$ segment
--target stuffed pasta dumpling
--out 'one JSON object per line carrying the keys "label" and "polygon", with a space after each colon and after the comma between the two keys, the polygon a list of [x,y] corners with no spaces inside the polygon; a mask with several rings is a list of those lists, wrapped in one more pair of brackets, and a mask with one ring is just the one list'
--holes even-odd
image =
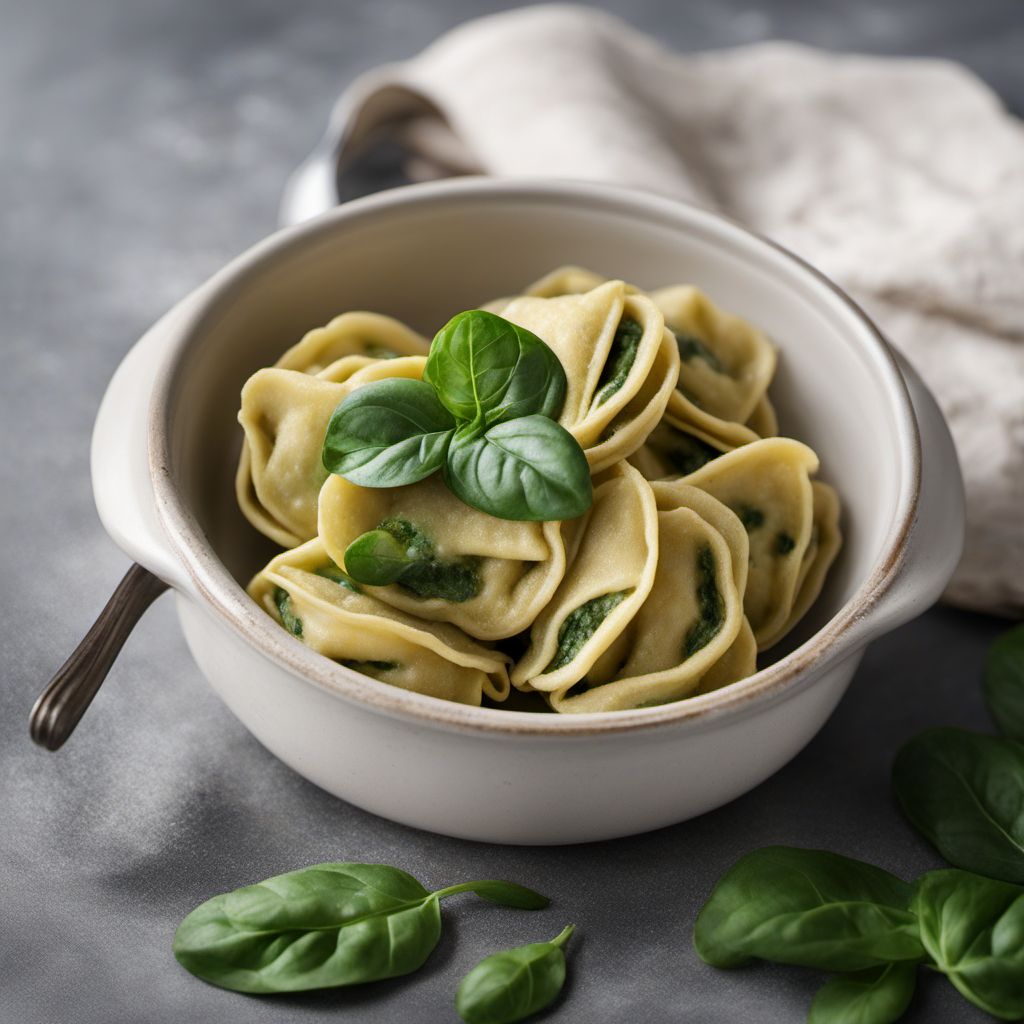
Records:
{"label": "stuffed pasta dumpling", "polygon": [[[742,598],[747,572],[748,537],[737,517],[710,495],[686,485],[653,485],[657,510],[658,558],[652,586],[646,598],[579,681],[549,693],[550,706],[558,712],[604,711],[648,707],[680,699],[694,692],[712,669],[732,648],[744,624]],[[744,663],[732,669],[737,672],[747,667]]]}
{"label": "stuffed pasta dumpling", "polygon": [[372,597],[340,570],[317,539],[275,557],[250,583],[249,594],[296,638],[326,657],[389,685],[460,703],[479,705],[483,696],[502,702],[509,692],[507,657],[472,640],[453,626],[414,618]]}
{"label": "stuffed pasta dumpling", "polygon": [[512,681],[518,688],[540,690],[550,694],[567,690],[583,678],[636,613],[651,590],[658,561],[658,520],[653,491],[639,473],[625,462],[614,467],[595,489],[593,505],[574,537],[572,561],[564,581],[532,626],[527,650],[513,667]]}
{"label": "stuffed pasta dumpling", "polygon": [[419,356],[383,360],[350,355],[330,364],[319,376],[288,369],[268,368],[256,372],[243,387],[238,418],[245,433],[236,479],[236,496],[242,512],[257,530],[284,547],[293,547],[317,535],[317,496],[328,474],[322,463],[322,446],[328,422],[339,401],[363,384],[391,377],[421,378],[425,359]]}
{"label": "stuffed pasta dumpling", "polygon": [[[331,558],[360,577],[352,558],[381,558],[396,555],[405,563],[397,581],[380,586],[364,585],[364,589],[382,602],[427,619],[453,623],[472,636],[489,641],[509,637],[527,628],[551,597],[564,575],[566,560],[563,523],[500,520],[461,503],[438,475],[400,488],[363,488],[339,476],[330,476],[319,497],[319,534]],[[351,547],[359,539],[360,548]]]}
{"label": "stuffed pasta dumpling", "polygon": [[331,364],[344,357],[359,356],[375,359],[389,359],[402,356],[425,356],[429,349],[429,341],[393,317],[371,312],[355,311],[341,314],[326,325],[309,331],[299,342],[287,350],[275,363],[278,368],[295,370],[309,374],[318,374]]}
{"label": "stuffed pasta dumpling", "polygon": [[524,297],[512,300],[500,315],[538,335],[554,352],[565,370],[568,387],[559,423],[573,435],[585,452],[592,471],[596,473],[635,451],[660,419],[678,379],[679,355],[657,307],[645,296],[628,292],[622,281],[610,281],[586,293],[552,298]]}
{"label": "stuffed pasta dumpling", "polygon": [[772,645],[784,635],[796,599],[804,558],[811,540],[813,520],[813,494],[810,477],[818,469],[818,457],[804,444],[788,438],[769,438],[750,443],[718,457],[685,478],[685,482],[708,492],[733,510],[747,529],[750,542],[750,567],[744,599],[745,610],[761,651]]}

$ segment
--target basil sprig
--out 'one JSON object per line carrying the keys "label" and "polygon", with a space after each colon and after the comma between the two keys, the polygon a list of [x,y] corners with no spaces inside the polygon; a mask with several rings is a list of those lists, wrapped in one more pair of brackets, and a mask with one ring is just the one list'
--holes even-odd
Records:
{"label": "basil sprig", "polygon": [[568,383],[556,354],[535,334],[492,313],[473,309],[456,315],[434,338],[421,381],[391,378],[363,386],[344,399],[333,413],[326,432],[322,457],[325,468],[363,487],[395,487],[415,483],[442,469],[445,483],[465,504],[501,519],[547,521],[577,518],[589,508],[593,496],[589,468],[581,446],[556,420],[564,403]]}
{"label": "basil sprig", "polygon": [[458,988],[455,1003],[457,1012],[466,1024],[515,1024],[540,1011],[552,1003],[563,989],[566,973],[564,947],[575,929],[575,925],[569,925],[550,941],[530,944],[500,952],[487,957],[475,966],[463,979]]}
{"label": "basil sprig", "polygon": [[472,892],[491,902],[521,909],[542,909],[548,905],[548,898],[511,882],[487,880],[463,883],[431,892],[405,871],[384,865],[329,862],[285,874],[211,898],[187,915],[176,931],[173,947],[175,957],[190,973],[221,987],[248,993],[290,992],[363,983],[407,974],[418,969],[437,945],[441,933],[440,900],[460,892]]}

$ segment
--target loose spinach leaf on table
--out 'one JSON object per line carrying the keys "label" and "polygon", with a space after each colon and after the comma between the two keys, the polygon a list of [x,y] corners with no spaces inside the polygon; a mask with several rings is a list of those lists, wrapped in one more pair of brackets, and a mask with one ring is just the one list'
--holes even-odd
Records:
{"label": "loose spinach leaf on table", "polygon": [[328,862],[278,876],[214,897],[193,910],[177,928],[173,947],[176,958],[191,973],[223,988],[252,993],[290,992],[356,984],[407,974],[419,968],[437,945],[441,930],[439,900],[460,892],[474,891],[489,901],[523,909],[540,909],[548,904],[546,897],[513,883],[498,881],[467,882],[431,893],[405,871],[384,865]]}
{"label": "loose spinach leaf on table", "polygon": [[532,415],[496,424],[483,434],[459,433],[452,442],[444,472],[447,485],[466,504],[500,518],[512,520],[560,520],[576,518],[586,511],[592,500],[592,487],[588,463],[580,446],[566,430],[552,420],[541,415]]}
{"label": "loose spinach leaf on table", "polygon": [[514,1024],[542,1010],[557,998],[564,984],[566,969],[564,947],[575,928],[569,924],[558,936],[548,942],[534,943],[493,954],[479,963],[464,977],[457,990],[456,1009],[466,1024]]}
{"label": "loose spinach leaf on table", "polygon": [[833,978],[820,989],[809,1008],[808,1024],[892,1024],[902,1016],[912,999],[916,984],[917,963],[900,961]]}
{"label": "loose spinach leaf on table", "polygon": [[533,333],[495,314],[479,310],[471,310],[456,314],[437,334],[433,340],[422,378],[434,387],[442,403],[460,423],[491,424],[534,414],[555,418],[561,412],[567,385],[564,369],[553,351]]}
{"label": "loose spinach leaf on table", "polygon": [[984,670],[984,693],[989,710],[1000,731],[1013,739],[1024,742],[1024,623],[1004,633],[993,643],[987,654]]}
{"label": "loose spinach leaf on table", "polygon": [[1024,885],[1024,746],[1008,739],[978,734],[954,728],[934,728],[915,737],[900,750],[893,765],[893,787],[898,800],[908,819],[950,863],[965,869]]}
{"label": "loose spinach leaf on table", "polygon": [[455,430],[455,422],[428,384],[416,380],[396,378],[371,383],[359,388],[338,405],[329,422],[323,447],[322,462],[328,470],[362,486],[387,487],[402,486],[422,480],[440,468]]}
{"label": "loose spinach leaf on table", "polygon": [[742,857],[718,883],[696,920],[693,942],[700,957],[715,967],[736,967],[753,958],[840,972],[856,971],[893,962],[920,960],[923,955],[915,920],[909,909],[912,887],[880,868],[825,851],[778,846],[760,849]]}
{"label": "loose spinach leaf on table", "polygon": [[919,921],[922,943],[935,964],[968,1000],[1000,1019],[1018,1021],[1024,1018],[1024,888],[955,869],[946,869],[927,873],[916,884],[912,907]]}

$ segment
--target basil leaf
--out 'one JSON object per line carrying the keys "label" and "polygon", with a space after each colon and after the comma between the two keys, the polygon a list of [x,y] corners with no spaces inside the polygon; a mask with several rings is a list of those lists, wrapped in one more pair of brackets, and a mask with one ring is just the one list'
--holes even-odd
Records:
{"label": "basil leaf", "polygon": [[558,424],[542,415],[531,415],[495,425],[482,435],[457,435],[451,445],[445,470],[445,483],[463,502],[490,515],[509,520],[547,521],[571,519],[581,515],[591,506],[592,486],[586,457],[576,440]]}
{"label": "basil leaf", "polygon": [[917,965],[912,963],[896,963],[834,978],[825,984],[815,997],[809,1011],[808,1024],[892,1024],[902,1016],[908,1007],[915,989]]}
{"label": "basil leaf", "polygon": [[918,918],[922,943],[935,964],[967,999],[989,1013],[1004,1020],[1019,1021],[1024,1015],[1024,888],[955,869],[929,872],[918,880],[912,907]]}
{"label": "basil leaf", "polygon": [[562,410],[567,386],[565,373],[556,355],[543,341],[531,332],[492,313],[479,310],[471,310],[457,314],[438,333],[433,340],[422,378],[433,386],[442,404],[461,423],[492,423],[535,414],[556,418]]}
{"label": "basil leaf", "polygon": [[456,425],[428,383],[411,379],[395,378],[370,383],[355,390],[340,403],[329,422],[323,446],[322,461],[328,470],[364,487],[393,487],[416,483],[441,468]]}
{"label": "basil leaf", "polygon": [[564,946],[575,929],[570,924],[555,938],[549,942],[534,943],[494,954],[481,961],[464,977],[458,988],[455,1003],[457,1012],[466,1024],[514,1024],[538,1012],[552,1003],[563,989],[566,971]]}
{"label": "basil leaf", "polygon": [[382,586],[397,583],[417,596],[423,598],[437,598],[457,603],[471,599],[480,592],[482,581],[477,558],[468,556],[457,559],[446,560],[435,558],[433,545],[427,536],[413,524],[403,518],[390,518],[381,522],[377,528],[356,538],[346,550],[344,558],[348,571],[357,581],[370,585]]}
{"label": "basil leaf", "polygon": [[987,654],[984,671],[984,693],[989,710],[1001,733],[1020,741],[1024,741],[1024,623],[1002,634],[992,645]]}
{"label": "basil leaf", "polygon": [[[404,871],[384,865],[331,862],[280,875],[210,899],[189,913],[176,930],[173,947],[177,960],[194,975],[224,988],[251,993],[289,992],[362,983],[407,974],[419,968],[437,944],[441,928],[439,900],[456,893],[481,890],[491,893],[513,892],[511,906],[527,906],[526,890],[514,884],[486,881],[464,883],[431,893]],[[532,893],[534,906],[544,905],[544,897]]]}
{"label": "basil leaf", "polygon": [[892,777],[895,794],[907,818],[932,843],[945,859],[958,867],[1024,885],[1024,747],[1013,740],[977,734],[954,728],[935,728],[916,736],[900,750],[894,763]]}
{"label": "basil leaf", "polygon": [[397,582],[405,571],[416,561],[416,554],[385,529],[375,529],[359,536],[345,549],[344,558],[346,571],[359,583],[374,586],[384,586]]}
{"label": "basil leaf", "polygon": [[744,856],[718,883],[694,924],[694,943],[699,956],[714,967],[736,967],[753,958],[840,972],[855,971],[891,962],[919,960],[923,954],[914,918],[908,909],[913,890],[910,886],[882,869],[829,852],[785,847],[767,847]]}

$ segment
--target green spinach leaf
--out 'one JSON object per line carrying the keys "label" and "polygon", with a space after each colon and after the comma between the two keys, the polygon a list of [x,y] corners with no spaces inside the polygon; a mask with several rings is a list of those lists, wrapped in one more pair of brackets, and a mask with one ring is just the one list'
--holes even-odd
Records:
{"label": "green spinach leaf", "polygon": [[533,333],[490,312],[471,310],[456,315],[437,334],[432,343],[423,376],[424,381],[434,386],[441,402],[460,424],[491,424],[536,414],[555,419],[561,411],[567,386],[564,370],[553,351]]}
{"label": "green spinach leaf", "polygon": [[344,555],[346,571],[359,583],[374,586],[385,586],[395,583],[416,559],[416,554],[385,529],[376,529],[358,536],[347,548]]}
{"label": "green spinach leaf", "polygon": [[512,883],[486,881],[464,883],[431,893],[404,871],[383,865],[348,863],[325,863],[274,877],[210,899],[188,914],[175,933],[173,948],[177,960],[191,973],[221,987],[252,993],[290,992],[362,983],[407,974],[419,968],[436,946],[441,930],[439,900],[459,892],[478,891],[484,898],[510,906],[536,910],[548,904],[545,897]]}
{"label": "green spinach leaf", "polygon": [[903,962],[889,964],[846,975],[841,975],[827,982],[817,994],[810,1007],[808,1024],[892,1024],[904,1014],[913,996],[916,984],[917,964]]}
{"label": "green spinach leaf", "polygon": [[894,763],[892,777],[895,794],[907,818],[949,862],[961,868],[1024,885],[1024,747],[1012,740],[978,734],[954,728],[935,728],[918,735],[900,750]]}
{"label": "green spinach leaf", "polygon": [[1002,634],[990,648],[987,654],[984,671],[984,693],[989,710],[1000,731],[1013,739],[1024,742],[1024,623]]}
{"label": "green spinach leaf", "polygon": [[847,973],[892,962],[919,960],[923,955],[914,917],[908,908],[913,888],[880,868],[829,852],[785,847],[767,847],[746,855],[719,881],[695,923],[694,942],[699,956],[714,967],[734,967],[754,958]]}
{"label": "green spinach leaf", "polygon": [[967,999],[989,1013],[1004,1020],[1018,1021],[1024,1018],[1024,888],[955,869],[929,872],[917,881],[912,907],[919,921],[922,943],[935,964]]}
{"label": "green spinach leaf", "polygon": [[564,947],[575,928],[569,924],[557,937],[548,942],[535,943],[492,954],[476,965],[462,980],[456,993],[456,1010],[466,1024],[515,1024],[547,1007],[557,998],[564,984],[566,972]]}
{"label": "green spinach leaf", "polygon": [[414,483],[427,477],[440,468],[455,430],[455,422],[426,382],[404,378],[395,378],[369,383],[351,393],[338,405],[329,422],[323,447],[322,460],[325,468],[361,486],[394,487]]}
{"label": "green spinach leaf", "polygon": [[467,601],[479,593],[482,583],[477,559],[471,557],[449,560],[437,559],[433,545],[427,537],[411,523],[401,518],[383,520],[377,528],[358,537],[347,548],[344,557],[346,568],[355,580],[368,585],[383,586],[396,583],[422,598],[438,598],[453,602]]}
{"label": "green spinach leaf", "polygon": [[592,487],[588,463],[579,443],[563,428],[544,415],[530,415],[497,424],[481,435],[459,432],[451,444],[444,472],[447,485],[463,502],[490,515],[511,520],[551,521],[577,518],[589,508],[592,500]]}

